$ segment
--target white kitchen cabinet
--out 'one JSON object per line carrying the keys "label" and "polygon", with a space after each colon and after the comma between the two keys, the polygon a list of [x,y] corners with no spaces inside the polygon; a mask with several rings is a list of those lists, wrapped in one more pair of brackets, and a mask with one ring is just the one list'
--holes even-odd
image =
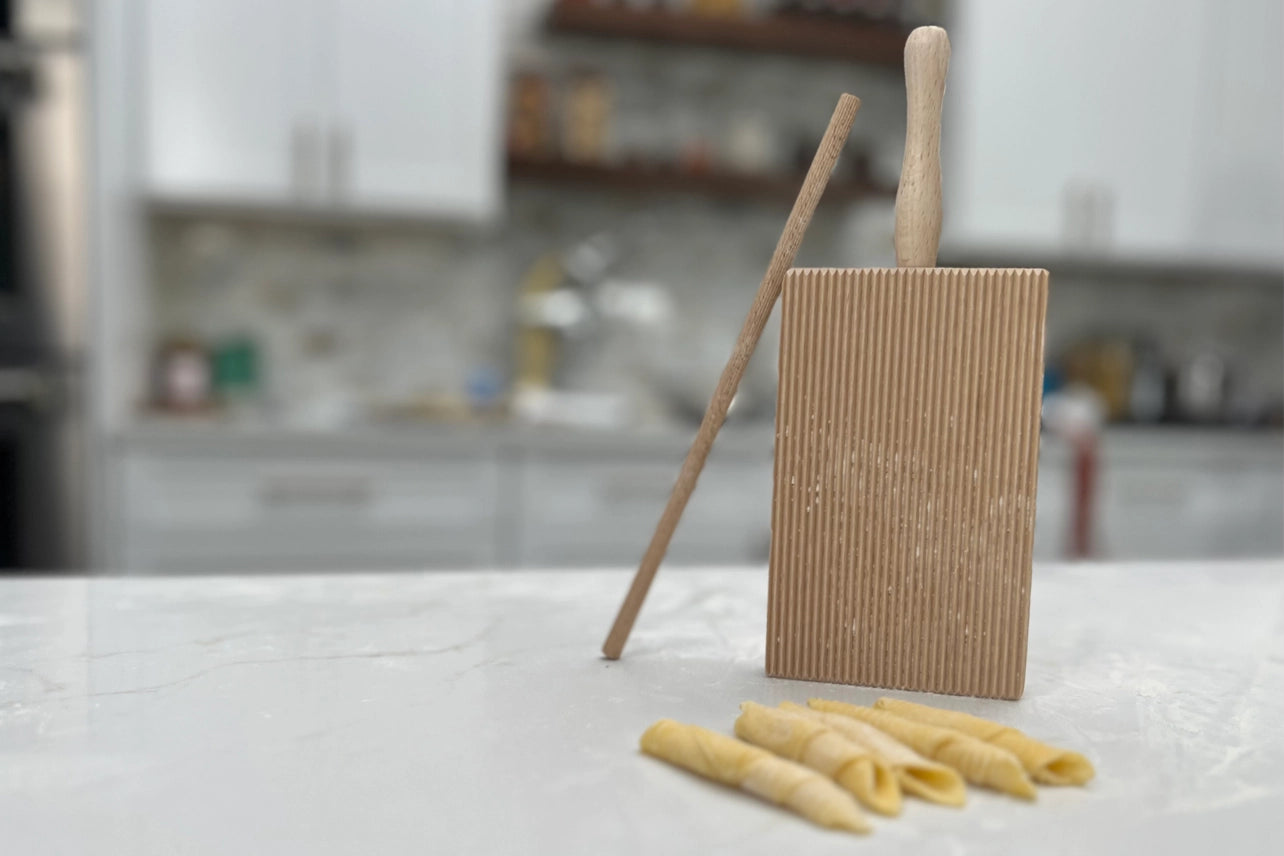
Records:
{"label": "white kitchen cabinet", "polygon": [[155,572],[374,569],[490,567],[496,563],[499,466],[493,455],[422,455],[406,459],[358,454],[238,454],[187,451],[130,453],[123,459],[123,565],[132,571]]}
{"label": "white kitchen cabinet", "polygon": [[151,192],[162,195],[186,195],[254,201],[279,201],[294,197],[309,182],[318,191],[322,94],[320,87],[317,23],[310,0],[219,0],[151,0],[143,8],[144,62],[141,70],[146,102],[144,125],[146,176]]}
{"label": "white kitchen cabinet", "polygon": [[152,0],[145,8],[146,172],[149,192],[158,197],[287,205],[305,203],[480,221],[496,214],[500,196],[500,105],[502,89],[501,22],[496,0],[342,0],[254,3],[247,0]]}
{"label": "white kitchen cabinet", "polygon": [[1280,508],[1284,506],[1284,484],[1280,467],[1266,468],[1244,465],[1200,466],[1196,461],[1180,469],[1153,462],[1114,461],[1105,463],[1100,487],[1094,557],[1114,559],[1166,559],[1235,558],[1277,556],[1284,552],[1284,535],[1281,528]]}
{"label": "white kitchen cabinet", "polygon": [[[327,437],[269,432],[236,436],[215,431],[158,429],[139,431],[119,442],[108,464],[114,491],[103,518],[111,520],[111,568],[142,572],[253,572],[273,570],[635,566],[647,545],[685,453],[685,437],[668,440],[588,434],[564,437],[473,430],[427,437],[397,433]],[[1284,554],[1284,443],[1278,434],[1140,429],[1107,431],[1101,443],[1091,536],[1094,559],[1205,559]],[[769,436],[726,437],[706,466],[665,558],[668,565],[745,564],[766,565],[770,538],[772,467]],[[1034,550],[1037,561],[1066,559],[1074,497],[1074,457],[1063,442],[1042,438]]]}
{"label": "white kitchen cabinet", "polygon": [[[949,249],[992,248],[1156,258],[1224,257],[1254,263],[1281,259],[1281,183],[1280,13],[1277,0],[1225,4],[1204,0],[1083,0],[1074,4],[1019,0],[965,0],[958,4],[943,135],[946,162],[944,243]],[[1106,201],[1095,215],[1084,212],[1081,200],[1095,193]],[[1096,221],[1087,228],[1109,237],[1077,238],[1084,217]]]}
{"label": "white kitchen cabinet", "polygon": [[[1071,536],[1074,485],[1068,453],[1049,453],[1046,449],[1041,451],[1039,464],[1033,554],[1034,561],[1054,561],[1066,558]],[[1041,442],[1045,447],[1050,444],[1046,437]]]}
{"label": "white kitchen cabinet", "polygon": [[1284,258],[1284,34],[1284,5],[1278,0],[1238,0],[1234,3],[1206,3],[1204,8],[1203,73],[1198,100],[1191,108],[1196,117],[1198,170],[1195,175],[1192,239],[1203,254],[1256,261],[1279,266]]}
{"label": "white kitchen cabinet", "polygon": [[[1245,558],[1284,554],[1284,449],[1278,435],[1133,428],[1107,431],[1100,444],[1091,501],[1090,558],[1116,560]],[[1074,453],[1064,442],[1047,436],[1042,439],[1035,538],[1035,559],[1067,559],[1076,493]]]}
{"label": "white kitchen cabinet", "polygon": [[[1099,448],[1089,524],[1090,558],[1116,560],[1183,559],[1213,559],[1276,556],[1284,553],[1284,448],[1278,435],[1132,428],[1107,430]],[[1036,561],[1068,559],[1077,489],[1073,450],[1062,440],[1045,435],[1041,441],[1034,553]]]}
{"label": "white kitchen cabinet", "polygon": [[494,214],[500,195],[500,161],[501,25],[495,3],[451,0],[337,0],[332,73],[336,84],[333,123],[336,191],[344,201],[384,208],[428,208],[468,219],[484,219]]}
{"label": "white kitchen cabinet", "polygon": [[[536,451],[524,457],[519,476],[518,564],[531,567],[631,566],[640,560],[672,488],[682,458],[665,455],[588,454]],[[709,462],[689,503],[665,559],[678,564],[765,563],[770,539],[771,461],[765,456],[728,456]]]}

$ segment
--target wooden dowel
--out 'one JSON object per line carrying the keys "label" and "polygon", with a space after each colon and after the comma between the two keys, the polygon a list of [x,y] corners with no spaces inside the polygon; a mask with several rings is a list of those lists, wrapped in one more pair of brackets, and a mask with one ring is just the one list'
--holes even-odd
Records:
{"label": "wooden dowel", "polygon": [[860,103],[858,98],[845,93],[840,98],[802,185],[732,353],[724,369],[652,538],[602,649],[604,656],[610,659],[619,658],[654,577],[693,490],[758,341],[780,293],[785,274],[792,265],[814,212],[832,171],[844,147]]}

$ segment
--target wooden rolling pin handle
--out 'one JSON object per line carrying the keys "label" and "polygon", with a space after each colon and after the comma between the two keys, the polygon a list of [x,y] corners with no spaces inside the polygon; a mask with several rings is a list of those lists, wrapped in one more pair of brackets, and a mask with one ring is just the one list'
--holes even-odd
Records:
{"label": "wooden rolling pin handle", "polygon": [[945,30],[939,27],[919,27],[911,33],[905,45],[904,57],[907,98],[907,127],[904,153],[895,211],[895,246],[898,267],[935,267],[939,245],[942,217],[941,208],[940,135],[942,105],[950,54],[950,44]]}

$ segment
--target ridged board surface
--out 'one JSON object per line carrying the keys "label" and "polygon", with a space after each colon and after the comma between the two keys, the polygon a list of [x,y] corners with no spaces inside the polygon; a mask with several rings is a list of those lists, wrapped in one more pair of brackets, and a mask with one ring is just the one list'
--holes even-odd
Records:
{"label": "ridged board surface", "polygon": [[800,269],[789,272],[783,293],[767,641],[767,671],[772,676],[989,697],[1019,698],[1024,688],[1041,394],[1043,338],[1048,276],[1043,270],[907,269]]}

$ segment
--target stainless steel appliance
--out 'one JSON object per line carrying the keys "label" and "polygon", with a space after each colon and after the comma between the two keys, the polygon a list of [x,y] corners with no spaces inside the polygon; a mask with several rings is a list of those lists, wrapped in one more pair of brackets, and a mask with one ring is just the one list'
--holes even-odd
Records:
{"label": "stainless steel appliance", "polygon": [[0,569],[40,570],[75,566],[81,562],[78,505],[81,496],[80,429],[77,382],[80,353],[76,318],[83,303],[83,254],[79,249],[81,199],[78,79],[80,51],[71,30],[43,27],[40,15],[59,4],[26,4],[0,0]]}

